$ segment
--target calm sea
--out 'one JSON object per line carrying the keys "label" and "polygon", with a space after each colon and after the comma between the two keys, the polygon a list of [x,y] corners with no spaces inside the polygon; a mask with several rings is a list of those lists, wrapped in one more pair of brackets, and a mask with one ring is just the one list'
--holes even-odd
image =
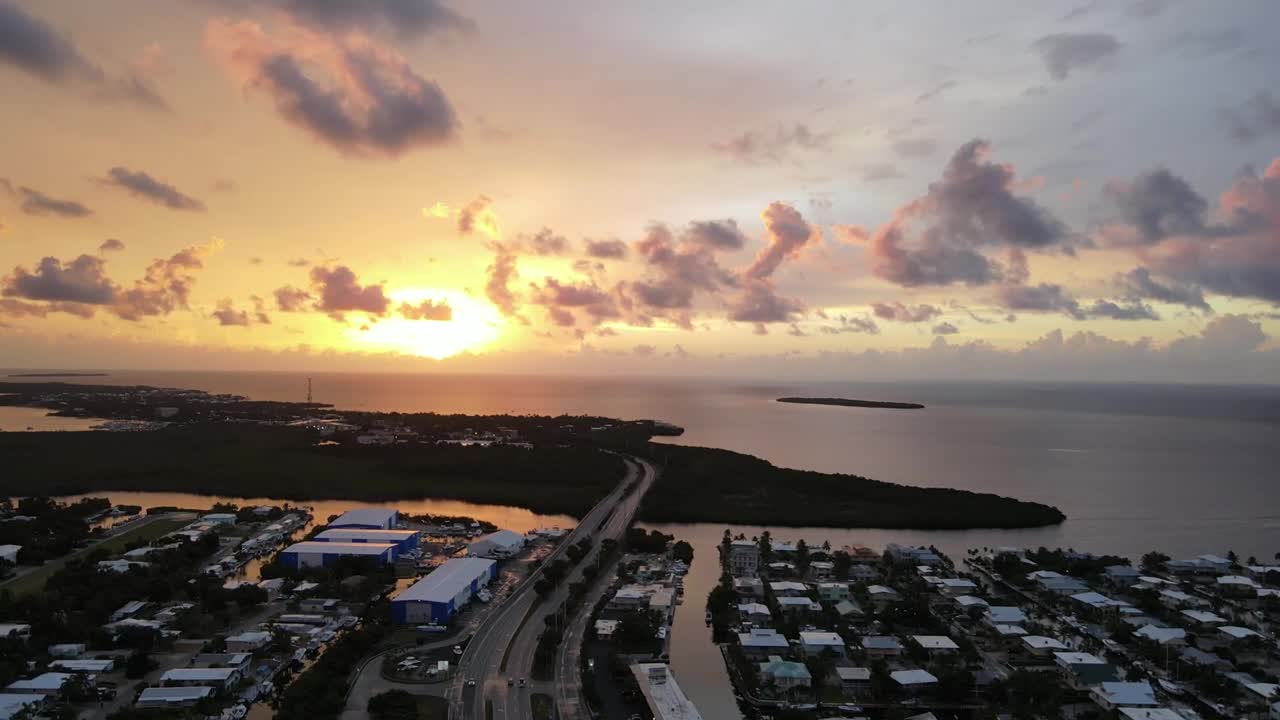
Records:
{"label": "calm sea", "polygon": [[[539,377],[333,374],[312,376],[314,399],[347,409],[457,413],[584,414],[666,420],[687,429],[675,442],[726,448],[756,455],[783,466],[862,475],[891,482],[992,492],[1058,505],[1069,519],[1058,527],[1020,531],[916,532],[818,528],[773,530],[776,537],[880,546],[892,541],[934,544],[956,557],[969,547],[1042,545],[1136,556],[1154,548],[1179,556],[1231,550],[1268,559],[1280,551],[1280,387],[1045,384],[760,382],[663,379],[579,379]],[[677,614],[671,661],[683,686],[707,717],[737,717],[719,655],[702,623],[701,603],[716,577],[715,545],[723,525],[666,526],[667,530],[692,541],[697,555],[687,586],[690,606]],[[82,380],[101,384],[148,384],[246,395],[256,399],[304,400],[307,376],[281,373],[113,372],[107,377]],[[773,401],[784,395],[836,396],[925,403],[925,410],[901,411],[782,404]],[[734,528],[754,535],[760,528]]]}

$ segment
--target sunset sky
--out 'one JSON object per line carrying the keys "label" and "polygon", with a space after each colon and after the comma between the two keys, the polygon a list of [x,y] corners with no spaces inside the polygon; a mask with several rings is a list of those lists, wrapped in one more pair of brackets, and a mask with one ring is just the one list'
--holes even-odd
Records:
{"label": "sunset sky", "polygon": [[921,377],[1280,382],[1280,45],[1280,5],[1272,1],[943,2],[453,3],[430,0],[0,0],[0,368],[189,368],[689,374],[862,378]]}

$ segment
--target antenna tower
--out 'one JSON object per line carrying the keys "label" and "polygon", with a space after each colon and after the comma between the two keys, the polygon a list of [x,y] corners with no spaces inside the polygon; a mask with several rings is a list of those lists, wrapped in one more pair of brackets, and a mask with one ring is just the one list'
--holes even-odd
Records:
{"label": "antenna tower", "polygon": [[307,380],[307,393],[306,402],[310,404],[312,401],[312,379],[309,377]]}

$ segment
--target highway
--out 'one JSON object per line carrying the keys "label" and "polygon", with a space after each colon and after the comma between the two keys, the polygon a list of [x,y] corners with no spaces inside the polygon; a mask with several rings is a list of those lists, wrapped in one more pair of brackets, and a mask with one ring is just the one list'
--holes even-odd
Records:
{"label": "highway", "polygon": [[[547,598],[540,602],[532,586],[541,573],[533,572],[496,612],[491,613],[472,638],[459,662],[459,669],[447,692],[451,720],[486,720],[486,703],[492,704],[492,720],[523,720],[532,718],[529,695],[539,691],[560,700],[553,683],[531,681],[532,662],[538,636],[545,626],[544,618],[557,610],[567,595],[569,584],[580,579],[580,568],[594,561],[602,539],[609,538],[620,540],[656,475],[654,467],[643,460],[629,458],[627,475],[615,490],[589,511],[573,531],[543,563],[557,559],[566,547],[589,535],[593,539],[592,551]],[[625,488],[638,478],[640,482],[635,491],[624,497]],[[526,687],[508,683],[509,679],[530,679]],[[565,642],[581,642],[580,633]],[[589,612],[590,604],[584,604],[580,614]],[[506,670],[501,669],[504,655],[508,657]],[[577,686],[576,671],[571,683]],[[475,681],[476,687],[470,687],[467,681]]]}

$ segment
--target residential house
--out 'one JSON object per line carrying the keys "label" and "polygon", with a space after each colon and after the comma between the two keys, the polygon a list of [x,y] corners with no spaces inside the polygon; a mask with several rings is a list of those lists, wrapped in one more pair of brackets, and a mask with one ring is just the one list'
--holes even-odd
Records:
{"label": "residential house", "polygon": [[1205,630],[1214,628],[1218,626],[1227,624],[1228,620],[1211,612],[1202,610],[1183,610],[1181,615],[1188,624],[1194,628]]}
{"label": "residential house", "polygon": [[1187,609],[1202,608],[1210,605],[1209,601],[1204,598],[1192,595],[1177,589],[1165,589],[1160,591],[1159,595],[1159,599],[1162,604],[1172,609]]}
{"label": "residential house", "polygon": [[1051,637],[1035,635],[1027,635],[1020,638],[1021,642],[1026,650],[1035,656],[1048,658],[1059,652],[1066,652],[1071,649],[1059,639]]}
{"label": "residential house", "polygon": [[855,697],[864,693],[869,689],[871,672],[868,667],[836,667],[836,674],[839,679],[842,693],[847,697]]}
{"label": "residential house", "polygon": [[937,581],[937,586],[940,592],[946,595],[953,596],[967,595],[977,590],[976,584],[971,580],[964,578],[942,578]]}
{"label": "residential house", "polygon": [[1112,682],[1120,679],[1117,669],[1109,663],[1093,654],[1076,652],[1056,652],[1054,655],[1055,663],[1069,686],[1076,690],[1085,691],[1104,682]]}
{"label": "residential house", "polygon": [[173,709],[190,707],[214,695],[216,689],[206,686],[195,687],[151,687],[143,689],[134,706],[141,709]]}
{"label": "residential house", "polygon": [[834,603],[842,600],[846,600],[850,598],[850,592],[849,585],[845,583],[833,582],[824,582],[817,585],[818,596],[823,600]]}
{"label": "residential house", "polygon": [[1110,585],[1115,588],[1121,589],[1130,587],[1138,583],[1141,576],[1140,571],[1128,565],[1113,565],[1104,568],[1103,576],[1105,581]]}
{"label": "residential house", "polygon": [[800,646],[805,655],[816,656],[829,651],[838,658],[842,658],[846,656],[844,639],[835,632],[803,631],[800,635]]}
{"label": "residential house", "polygon": [[823,610],[821,604],[807,597],[802,596],[798,597],[784,596],[775,598],[779,608],[784,614],[820,613]]}
{"label": "residential house", "polygon": [[888,606],[899,601],[900,597],[899,593],[891,587],[880,585],[872,585],[867,588],[868,600],[880,610],[884,609]]}
{"label": "residential house", "polygon": [[855,601],[850,599],[840,601],[835,604],[835,610],[841,618],[852,616],[860,617],[865,615],[865,610]]}
{"label": "residential house", "polygon": [[1137,630],[1134,635],[1144,641],[1151,642],[1161,646],[1181,646],[1186,644],[1186,631],[1181,628],[1160,627],[1152,624],[1147,624]]}
{"label": "residential house", "polygon": [[861,646],[865,654],[869,657],[896,657],[901,653],[902,647],[896,637],[890,636],[865,636],[861,638]]}
{"label": "residential house", "polygon": [[214,687],[225,690],[231,687],[241,679],[241,671],[234,667],[196,667],[194,668],[176,668],[165,671],[160,677],[160,685],[167,687],[200,686]]}
{"label": "residential house", "polygon": [[776,597],[795,597],[808,595],[808,587],[803,583],[791,581],[776,581],[769,584],[770,589]]}
{"label": "residential house", "polygon": [[987,622],[993,625],[1002,624],[1020,624],[1025,623],[1028,619],[1025,613],[1021,608],[1014,606],[992,606],[987,608],[986,615]]}
{"label": "residential house", "polygon": [[849,570],[849,578],[856,582],[868,583],[876,581],[880,575],[879,571],[875,566],[866,564],[852,564]]}
{"label": "residential house", "polygon": [[917,693],[927,691],[937,686],[937,677],[922,669],[894,671],[890,673],[890,678],[908,693]]}
{"label": "residential house", "polygon": [[1159,703],[1155,699],[1154,690],[1149,682],[1104,682],[1091,689],[1090,694],[1091,699],[1105,711],[1110,711],[1125,707],[1151,708],[1158,707]]}
{"label": "residential house", "polygon": [[834,570],[834,563],[827,561],[818,561],[817,560],[809,562],[808,573],[811,580],[818,581],[824,581],[832,577]]}
{"label": "residential house", "polygon": [[953,654],[959,651],[959,646],[950,638],[946,636],[914,635],[910,637],[914,643],[928,652],[930,657]]}
{"label": "residential house", "polygon": [[805,663],[786,661],[779,656],[768,656],[767,662],[760,663],[758,669],[761,685],[776,687],[779,691],[784,692],[799,688],[810,688],[812,684],[812,677]]}
{"label": "residential house", "polygon": [[66,682],[74,677],[73,673],[57,672],[47,672],[30,679],[19,680],[12,683],[5,688],[5,694],[16,694],[50,696],[58,695]]}
{"label": "residential house", "polygon": [[989,607],[989,603],[985,600],[979,597],[971,595],[961,595],[954,599],[957,606],[963,611],[967,611],[973,608],[981,608],[984,612]]}
{"label": "residential house", "polygon": [[759,545],[754,541],[747,539],[739,539],[731,542],[729,550],[729,565],[731,574],[736,578],[747,577],[755,577],[759,572],[760,554]]}
{"label": "residential house", "polygon": [[757,627],[765,627],[772,624],[772,615],[768,607],[760,603],[752,602],[737,605],[740,618],[743,622],[748,622]]}
{"label": "residential house", "polygon": [[740,597],[761,598],[764,596],[764,590],[763,581],[756,577],[740,577],[733,580],[735,593]]}
{"label": "residential house", "polygon": [[226,651],[233,653],[248,652],[254,652],[264,647],[271,642],[273,635],[269,632],[256,631],[258,632],[246,632],[226,637]]}
{"label": "residential house", "polygon": [[1217,590],[1223,597],[1244,598],[1256,597],[1261,586],[1252,578],[1239,575],[1224,575],[1216,579]]}
{"label": "residential house", "polygon": [[790,644],[786,638],[773,629],[765,628],[753,628],[747,633],[738,633],[738,639],[743,652],[749,657],[765,657],[769,655],[790,650]]}

